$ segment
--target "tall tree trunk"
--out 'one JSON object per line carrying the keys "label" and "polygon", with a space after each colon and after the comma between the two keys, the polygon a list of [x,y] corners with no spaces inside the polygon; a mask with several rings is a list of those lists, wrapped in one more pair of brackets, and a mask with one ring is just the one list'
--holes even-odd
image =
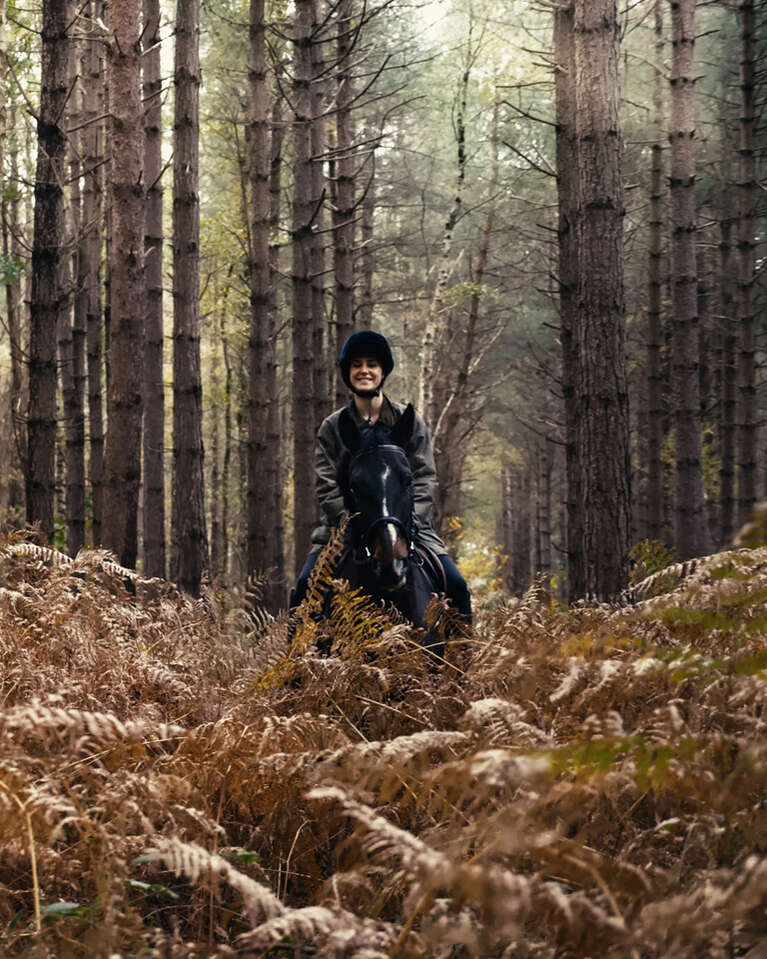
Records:
{"label": "tall tree trunk", "polygon": [[[78,137],[70,141],[70,202],[73,244],[72,273],[74,290],[72,324],[69,336],[71,348],[62,359],[62,379],[68,365],[69,391],[64,391],[66,442],[66,471],[67,551],[74,556],[85,544],[85,411],[84,407],[85,387],[85,346],[88,301],[87,282],[83,272],[82,256],[85,239],[82,217],[82,199],[80,187],[80,178],[82,174],[81,151]],[[70,93],[69,102],[72,106],[68,121],[72,128],[78,128],[83,120],[85,102],[79,75],[77,86]],[[79,50],[73,44],[72,55],[73,60],[72,71],[73,77],[80,73]]]}
{"label": "tall tree trunk", "polygon": [[42,9],[41,96],[38,124],[38,149],[35,188],[34,228],[30,309],[29,396],[27,428],[28,432],[28,457],[26,479],[27,522],[39,523],[43,537],[51,543],[54,529],[54,502],[56,427],[56,334],[58,317],[63,298],[62,277],[65,212],[62,185],[65,181],[66,137],[63,127],[70,69],[68,29],[72,19],[72,0],[44,0]]}
{"label": "tall tree trunk", "polygon": [[273,213],[271,206],[272,151],[270,141],[271,122],[266,69],[266,29],[264,0],[250,0],[250,95],[251,99],[249,147],[250,155],[251,215],[250,230],[250,320],[248,472],[247,509],[247,559],[249,572],[269,573],[264,599],[274,612],[278,607],[283,589],[276,582],[274,533],[275,520],[274,513],[281,495],[272,486],[280,481],[275,473],[274,460],[279,460],[279,438],[270,437],[270,420],[277,401],[275,387],[275,357],[276,315],[271,308],[275,275],[270,263],[270,231]]}
{"label": "tall tree trunk", "polygon": [[732,278],[733,272],[733,250],[732,235],[734,222],[730,215],[727,200],[731,195],[726,184],[722,184],[723,209],[720,224],[720,260],[721,336],[722,346],[720,362],[720,400],[719,431],[720,481],[719,514],[719,547],[723,548],[730,543],[735,532],[736,509],[735,486],[735,448],[736,434],[737,382],[736,350],[737,336],[734,315],[735,304]]}
{"label": "tall tree trunk", "polygon": [[573,6],[555,8],[553,28],[555,65],[556,149],[558,198],[558,250],[560,339],[562,351],[562,389],[565,424],[565,440],[567,487],[566,506],[566,537],[568,584],[568,594],[571,601],[585,594],[583,571],[579,477],[576,455],[576,429],[575,392],[579,374],[579,357],[577,349],[577,290],[578,268],[576,237],[576,226],[578,199],[577,144],[575,133],[575,110]]}
{"label": "tall tree trunk", "polygon": [[528,468],[518,466],[510,469],[511,515],[511,552],[510,556],[512,569],[512,592],[517,595],[522,595],[531,583],[531,553],[530,474]]}
{"label": "tall tree trunk", "polygon": [[664,168],[661,135],[663,120],[663,4],[666,0],[655,0],[654,16],[655,56],[653,79],[653,114],[654,138],[652,149],[648,271],[647,342],[648,442],[647,457],[647,538],[658,542],[663,539],[664,523],[663,451],[665,412],[662,360],[663,332],[662,311],[662,272],[664,219],[663,206],[663,182]]}
{"label": "tall tree trunk", "polygon": [[108,387],[108,419],[105,462],[104,544],[115,552],[124,566],[134,567],[137,559],[138,513],[141,465],[142,390],[144,293],[143,275],[145,220],[143,166],[143,138],[140,75],[140,0],[125,0],[110,8],[110,30],[112,37],[108,53],[108,90],[110,121],[109,148],[111,239],[109,261],[110,283],[110,377]]}
{"label": "tall tree trunk", "polygon": [[323,112],[324,108],[324,64],[323,42],[318,24],[323,20],[323,0],[312,0],[312,19],[311,68],[312,72],[311,95],[311,154],[312,200],[315,212],[311,267],[313,327],[315,418],[316,430],[330,411],[330,383],[326,334],[327,321],[325,299],[325,257],[324,240],[326,183],[325,170],[325,156],[327,149]]}
{"label": "tall tree trunk", "polygon": [[741,0],[739,10],[741,46],[740,81],[741,96],[740,129],[739,240],[738,247],[740,256],[738,317],[739,327],[738,389],[739,393],[738,494],[738,515],[740,523],[745,523],[749,518],[757,497],[757,450],[755,309],[754,298],[756,245],[755,236],[757,187],[754,131],[755,127],[754,52],[754,0]]}
{"label": "tall tree trunk", "polygon": [[313,223],[316,211],[312,202],[312,105],[311,86],[312,0],[297,0],[295,7],[293,82],[293,154],[294,176],[292,221],[293,243],[292,285],[293,291],[292,362],[294,485],[294,543],[296,576],[302,567],[309,547],[315,516],[313,472],[313,455],[315,428],[312,277]]}
{"label": "tall tree trunk", "polygon": [[373,149],[371,160],[371,169],[370,176],[364,191],[361,203],[360,243],[359,258],[359,302],[355,310],[354,321],[354,329],[370,329],[373,321],[373,286],[375,270],[375,251],[374,242],[376,191],[375,168],[375,153]]}
{"label": "tall tree trunk", "polygon": [[173,371],[173,470],[171,578],[194,596],[199,594],[203,571],[208,565],[208,551],[204,507],[204,472],[202,430],[202,392],[200,358],[199,276],[199,96],[200,77],[199,54],[199,0],[178,0],[176,12],[174,147],[173,250],[174,342]]}
{"label": "tall tree trunk", "polygon": [[159,0],[143,0],[143,25],[144,175],[147,193],[146,215],[144,284],[145,288],[144,414],[143,421],[143,537],[144,571],[147,576],[165,577],[166,570],[164,452],[165,406],[163,379],[163,227],[162,140],[162,89]]}
{"label": "tall tree trunk", "polygon": [[703,489],[702,468],[698,341],[695,182],[696,178],[694,85],[695,0],[680,0],[672,5],[672,42],[673,46],[671,84],[672,113],[670,139],[671,145],[672,267],[672,296],[674,323],[672,380],[674,392],[676,436],[676,481],[675,502],[677,551],[681,559],[701,555],[711,550]]}
{"label": "tall tree trunk", "polygon": [[[9,151],[11,190],[3,193],[3,252],[13,266],[13,270],[6,283],[6,305],[8,324],[11,377],[9,397],[13,445],[12,477],[9,486],[9,506],[19,508],[24,506],[23,480],[27,455],[25,409],[25,386],[22,325],[22,294],[20,281],[22,258],[21,229],[19,213],[20,204],[18,147],[16,138],[12,138]],[[11,129],[16,126],[16,107],[12,104],[9,114]]]}
{"label": "tall tree trunk", "polygon": [[583,585],[584,593],[604,599],[618,594],[627,582],[631,518],[629,417],[625,346],[625,311],[623,277],[623,194],[621,176],[621,138],[618,112],[619,100],[618,64],[619,42],[616,0],[576,0],[574,11],[575,104],[579,201],[576,229],[579,269],[577,284],[577,348],[580,368],[575,394],[576,444],[583,550],[583,572],[573,579]]}
{"label": "tall tree trunk", "polygon": [[441,258],[437,280],[427,316],[422,339],[419,378],[419,405],[423,418],[430,429],[434,428],[445,399],[444,380],[448,374],[447,364],[441,365],[444,332],[447,325],[445,317],[445,298],[451,271],[450,262],[454,231],[462,208],[465,185],[466,161],[466,140],[465,121],[468,89],[473,55],[470,29],[467,43],[464,66],[459,85],[456,101],[455,128],[457,156],[456,185],[453,200],[443,229]]}
{"label": "tall tree trunk", "polygon": [[[265,484],[270,506],[268,543],[271,549],[269,567],[275,571],[267,586],[265,600],[269,609],[277,609],[285,605],[286,592],[284,543],[285,537],[283,514],[281,448],[280,402],[277,381],[277,342],[279,323],[277,292],[280,278],[279,260],[280,256],[279,230],[282,199],[282,155],[285,127],[282,116],[283,102],[281,97],[273,97],[271,120],[271,151],[269,188],[270,198],[270,241],[269,253],[270,277],[270,289],[268,323],[268,338],[264,382],[270,398],[267,419],[267,446]],[[276,63],[275,72],[279,75],[280,66]]]}
{"label": "tall tree trunk", "polygon": [[[350,59],[353,46],[353,26],[354,0],[340,0],[337,11],[337,30],[336,53],[337,60],[336,133],[335,168],[336,184],[333,217],[336,328],[335,353],[339,356],[342,345],[354,329],[354,312],[355,160],[351,110],[354,97],[353,78]],[[345,404],[346,388],[340,376],[335,376],[335,408]]]}
{"label": "tall tree trunk", "polygon": [[495,214],[495,195],[499,177],[498,146],[498,125],[499,99],[496,94],[491,124],[491,146],[492,156],[490,181],[488,186],[489,204],[480,232],[472,279],[473,289],[469,302],[469,312],[464,331],[456,330],[450,351],[457,353],[457,368],[450,393],[445,399],[432,432],[438,479],[438,492],[435,504],[435,520],[446,536],[449,531],[446,521],[452,516],[459,516],[461,511],[461,488],[466,452],[466,441],[473,425],[469,422],[470,400],[472,375],[478,359],[478,334],[483,287]]}
{"label": "tall tree trunk", "polygon": [[90,0],[85,12],[91,25],[85,51],[83,70],[87,80],[83,85],[85,98],[84,117],[86,124],[81,132],[81,149],[84,167],[83,190],[83,235],[80,266],[87,298],[86,331],[89,442],[89,479],[92,515],[92,543],[99,546],[102,541],[104,490],[104,438],[102,384],[103,367],[102,344],[103,324],[102,320],[101,273],[104,174],[104,125],[98,118],[104,115],[106,95],[102,35],[97,23],[105,17],[104,0]]}
{"label": "tall tree trunk", "polygon": [[544,437],[538,441],[536,453],[536,573],[549,573],[551,569],[551,484],[552,468],[551,445],[548,439]]}

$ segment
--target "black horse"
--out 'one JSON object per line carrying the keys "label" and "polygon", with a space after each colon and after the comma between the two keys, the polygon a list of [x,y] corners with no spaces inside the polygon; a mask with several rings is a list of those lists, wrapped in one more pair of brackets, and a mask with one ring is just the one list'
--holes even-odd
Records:
{"label": "black horse", "polygon": [[[412,405],[408,406],[390,430],[380,425],[359,429],[350,414],[344,410],[339,421],[340,434],[346,449],[338,463],[337,482],[350,516],[347,546],[335,575],[346,580],[354,587],[361,587],[373,598],[390,603],[418,628],[425,628],[425,610],[433,595],[446,593],[444,573],[438,557],[417,544],[414,535],[414,500],[412,471],[405,450],[412,433],[415,415]],[[425,646],[440,653],[443,641],[428,637]]]}

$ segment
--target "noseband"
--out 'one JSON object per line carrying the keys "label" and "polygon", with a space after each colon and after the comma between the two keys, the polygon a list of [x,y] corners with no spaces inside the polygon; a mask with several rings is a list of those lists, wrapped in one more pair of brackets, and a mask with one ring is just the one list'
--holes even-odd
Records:
{"label": "noseband", "polygon": [[[400,531],[406,540],[409,555],[414,552],[414,543],[412,527],[413,515],[412,492],[411,486],[409,496],[410,502],[407,523],[395,516],[385,514],[378,517],[368,526],[360,540],[361,548],[364,552],[361,562],[366,562],[372,557],[368,544],[373,533],[379,526],[392,525]],[[360,450],[352,456],[349,462],[349,478],[355,464],[375,452],[396,453],[405,463],[410,474],[410,466],[406,455],[402,448],[393,444],[382,444],[377,446]]]}

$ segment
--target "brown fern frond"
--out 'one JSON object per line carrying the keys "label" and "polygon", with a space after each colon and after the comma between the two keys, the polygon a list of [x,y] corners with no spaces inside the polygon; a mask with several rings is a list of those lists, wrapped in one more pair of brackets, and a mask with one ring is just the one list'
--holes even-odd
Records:
{"label": "brown fern frond", "polygon": [[245,911],[253,924],[265,918],[269,919],[284,914],[285,907],[270,889],[234,868],[225,858],[194,843],[185,843],[173,837],[160,841],[156,846],[145,853],[146,860],[156,862],[174,874],[187,876],[192,882],[217,880],[224,881],[240,895]]}

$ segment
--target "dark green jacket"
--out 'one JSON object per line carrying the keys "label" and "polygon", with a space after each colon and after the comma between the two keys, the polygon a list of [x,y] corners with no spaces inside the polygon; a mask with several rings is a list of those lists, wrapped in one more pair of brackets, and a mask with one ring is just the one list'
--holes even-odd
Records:
{"label": "dark green jacket", "polygon": [[[317,497],[322,513],[322,524],[315,529],[312,536],[313,548],[318,549],[328,542],[332,528],[338,525],[345,512],[342,496],[336,482],[336,467],[344,448],[340,435],[338,423],[342,410],[338,409],[325,419],[318,430],[315,451],[315,480]],[[413,477],[415,523],[417,540],[440,554],[446,553],[446,546],[434,528],[431,517],[432,504],[437,485],[436,471],[430,438],[424,420],[416,413],[412,436],[406,450]],[[385,396],[378,422],[391,427],[406,407],[393,403]],[[348,408],[360,428],[366,425],[352,399]]]}

